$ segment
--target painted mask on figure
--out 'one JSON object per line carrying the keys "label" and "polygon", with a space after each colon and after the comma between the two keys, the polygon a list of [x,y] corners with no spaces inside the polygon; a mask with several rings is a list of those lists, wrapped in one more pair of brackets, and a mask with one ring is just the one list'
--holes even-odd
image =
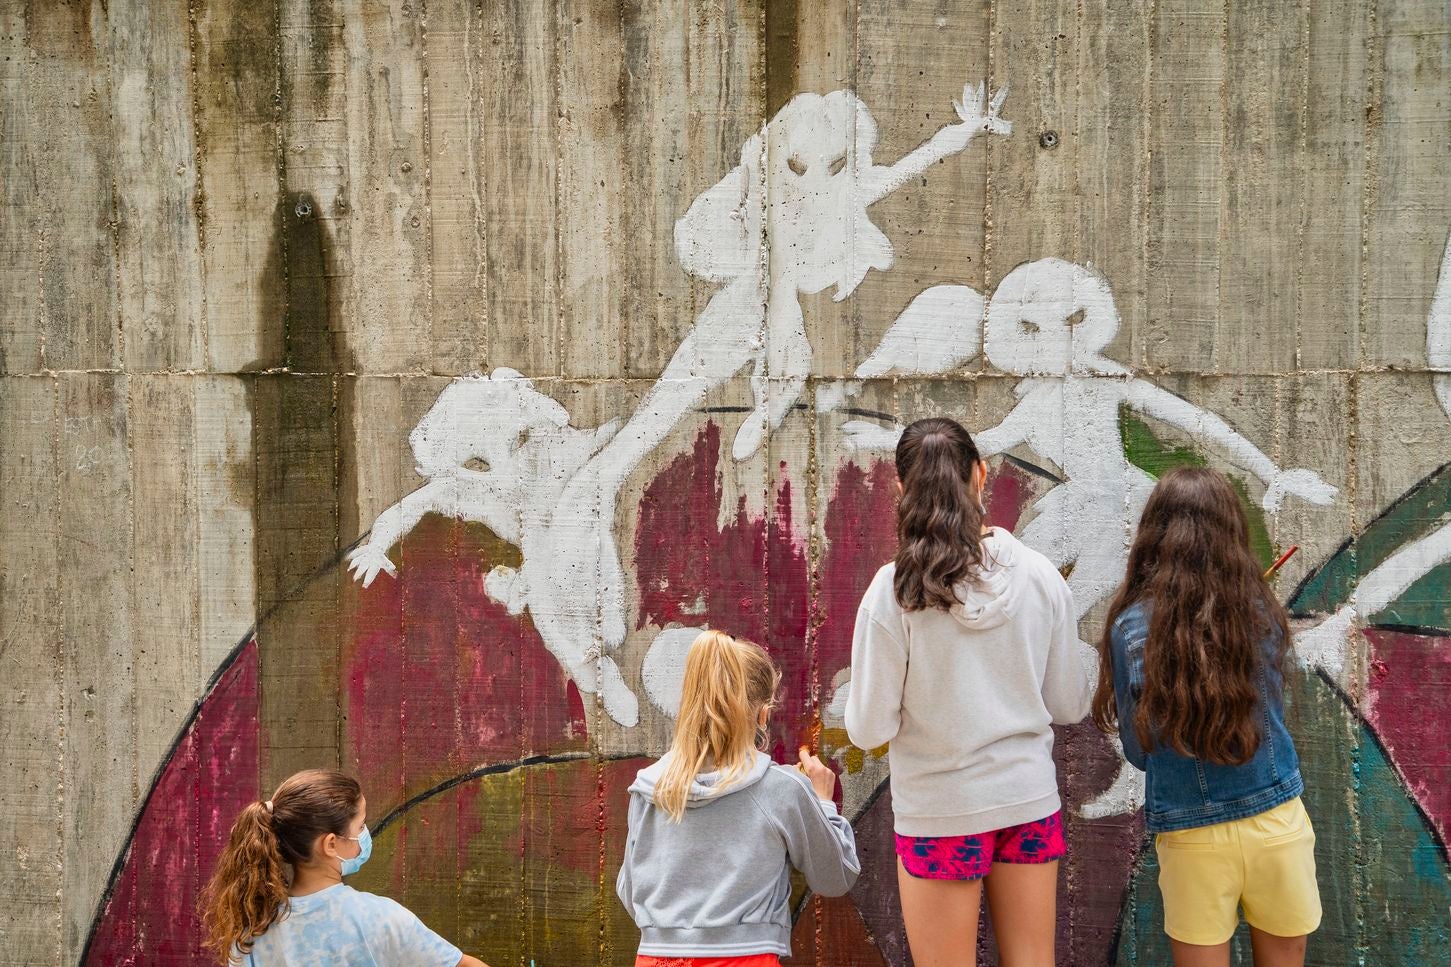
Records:
{"label": "painted mask on figure", "polygon": [[455,472],[475,461],[482,465],[471,468],[485,471],[508,461],[530,429],[565,427],[569,422],[569,414],[563,406],[533,388],[532,382],[514,370],[501,367],[488,376],[477,375],[458,378],[444,389],[428,412],[410,434],[409,441],[415,460],[417,474],[426,478]]}

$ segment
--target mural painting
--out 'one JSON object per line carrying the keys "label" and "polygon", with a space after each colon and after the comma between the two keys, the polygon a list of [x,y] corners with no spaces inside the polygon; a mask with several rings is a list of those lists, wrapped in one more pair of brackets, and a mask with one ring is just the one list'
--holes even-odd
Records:
{"label": "mural painting", "polygon": [[[1228,6],[1200,25],[1194,4],[594,4],[264,3],[29,5],[6,19],[5,173],[8,319],[0,329],[0,469],[8,552],[0,570],[0,661],[9,675],[0,735],[17,753],[0,826],[0,946],[22,963],[203,965],[196,901],[236,813],[300,765],[342,765],[364,783],[377,855],[354,884],[399,899],[451,941],[495,965],[631,964],[638,935],[613,894],[629,779],[668,744],[687,644],[706,626],[762,642],[784,671],[769,744],[780,762],[812,742],[840,774],[840,806],[856,828],[864,875],[847,898],[797,894],[793,965],[911,965],[897,902],[886,750],[852,748],[842,723],[856,603],[895,543],[893,446],[906,422],[942,412],[964,422],[990,461],[987,516],[1054,560],[1074,591],[1086,664],[1152,482],[1174,465],[1215,465],[1233,476],[1266,565],[1297,540],[1305,545],[1281,591],[1298,629],[1287,717],[1301,750],[1326,915],[1308,962],[1423,965],[1451,946],[1451,711],[1451,458],[1370,446],[1377,407],[1451,438],[1451,240],[1433,282],[1384,282],[1447,230],[1445,11],[1432,4]],[[1114,743],[1085,722],[1057,732],[1069,846],[1059,896],[1059,961],[1084,966],[1167,963],[1141,780]]]}
{"label": "mural painting", "polygon": [[[1050,253],[1009,271],[989,293],[958,284],[930,287],[911,301],[849,381],[813,380],[821,433],[840,437],[815,568],[790,475],[780,477],[765,513],[724,496],[729,463],[750,460],[790,416],[812,377],[812,353],[797,295],[832,287],[845,300],[871,270],[890,271],[893,245],[869,217],[870,206],[987,134],[1010,137],[1012,124],[999,116],[1007,92],[967,85],[952,124],[892,166],[874,163],[875,120],[851,91],[798,95],[740,149],[740,163],[690,205],[674,228],[681,269],[721,286],[629,418],[578,428],[569,410],[517,371],[502,367],[449,382],[407,438],[422,485],[385,510],[333,568],[349,571],[338,682],[349,758],[368,790],[380,857],[361,877],[364,887],[399,897],[454,941],[499,963],[629,963],[635,930],[606,889],[622,852],[624,789],[642,761],[664,749],[686,646],[698,627],[717,625],[766,644],[785,670],[781,711],[772,724],[775,755],[783,759],[823,721],[822,748],[842,773],[844,802],[858,829],[866,870],[852,897],[827,902],[801,897],[796,941],[804,963],[903,965],[882,750],[851,749],[840,726],[855,600],[892,548],[895,419],[849,405],[867,379],[950,374],[977,358],[1016,378],[1016,403],[997,425],[973,428],[984,454],[995,459],[989,513],[1064,568],[1083,619],[1112,591],[1154,474],[1213,454],[1264,486],[1251,507],[1259,532],[1287,498],[1325,504],[1336,492],[1312,469],[1285,469],[1227,421],[1103,355],[1121,324],[1108,278]],[[1383,876],[1347,855],[1321,855],[1326,880],[1355,878],[1404,922],[1433,924],[1451,896],[1445,844],[1451,759],[1427,749],[1447,726],[1442,706],[1429,700],[1410,719],[1376,714],[1378,689],[1445,686],[1451,614],[1420,586],[1451,558],[1450,527],[1410,533],[1434,508],[1451,508],[1451,474],[1441,470],[1394,506],[1355,543],[1326,562],[1293,596],[1296,613],[1330,615],[1305,632],[1295,702],[1303,729],[1342,721],[1361,786],[1384,803],[1390,845],[1415,859],[1409,879]],[[232,814],[257,795],[271,741],[256,712],[265,683],[251,632],[220,668],[160,773],[117,867],[87,946],[86,964],[201,963],[194,896]],[[1072,964],[1164,957],[1154,915],[1152,851],[1142,850],[1141,778],[1088,726],[1063,730],[1058,755],[1073,818],[1059,947]],[[1451,365],[1451,273],[1444,273],[1428,320],[1428,352],[1437,366]],[[1345,690],[1347,638],[1363,620],[1373,658],[1369,692],[1359,702]],[[1347,763],[1325,763],[1307,785],[1316,823],[1332,822]],[[751,399],[738,423],[700,412],[708,396],[746,367]],[[660,467],[627,504],[626,487],[652,453]],[[655,453],[694,411],[682,452]],[[1311,945],[1337,950],[1333,916]],[[592,898],[587,908],[558,909],[559,896]],[[641,649],[636,677],[617,656]],[[1451,391],[1441,375],[1436,386],[1451,416]],[[662,714],[641,717],[643,696]],[[269,621],[292,620],[286,603]],[[634,546],[620,546],[626,519]]]}

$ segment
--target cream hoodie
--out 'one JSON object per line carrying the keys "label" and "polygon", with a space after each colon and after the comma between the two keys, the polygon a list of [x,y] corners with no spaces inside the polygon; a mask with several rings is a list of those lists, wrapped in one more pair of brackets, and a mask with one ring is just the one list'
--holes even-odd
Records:
{"label": "cream hoodie", "polygon": [[1086,716],[1091,699],[1090,655],[1079,645],[1072,594],[1053,564],[1005,531],[994,527],[984,541],[987,563],[977,586],[965,584],[957,589],[960,603],[950,610],[902,611],[893,591],[894,563],[880,569],[865,594],[857,616],[845,719],[851,742],[866,750],[888,744],[896,832],[903,835],[940,837],[976,834],[1041,819],[1061,808],[1053,758],[1053,724],[1072,724]]}

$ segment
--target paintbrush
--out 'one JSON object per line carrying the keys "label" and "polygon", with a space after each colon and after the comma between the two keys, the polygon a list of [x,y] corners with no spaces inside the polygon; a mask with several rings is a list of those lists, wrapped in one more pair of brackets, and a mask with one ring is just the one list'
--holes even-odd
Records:
{"label": "paintbrush", "polygon": [[1267,580],[1271,579],[1274,575],[1289,559],[1294,554],[1299,550],[1298,545],[1292,545],[1289,549],[1282,554],[1264,573],[1263,578]]}

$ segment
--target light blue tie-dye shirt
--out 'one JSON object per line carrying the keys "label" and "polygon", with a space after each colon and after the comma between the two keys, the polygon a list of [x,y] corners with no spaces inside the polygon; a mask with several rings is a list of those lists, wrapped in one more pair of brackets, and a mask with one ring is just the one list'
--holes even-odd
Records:
{"label": "light blue tie-dye shirt", "polygon": [[355,890],[342,883],[308,895],[291,898],[290,912],[259,937],[248,955],[239,955],[234,951],[233,963],[248,967],[397,967],[456,967],[462,958],[461,951],[425,926],[412,912],[391,899]]}

